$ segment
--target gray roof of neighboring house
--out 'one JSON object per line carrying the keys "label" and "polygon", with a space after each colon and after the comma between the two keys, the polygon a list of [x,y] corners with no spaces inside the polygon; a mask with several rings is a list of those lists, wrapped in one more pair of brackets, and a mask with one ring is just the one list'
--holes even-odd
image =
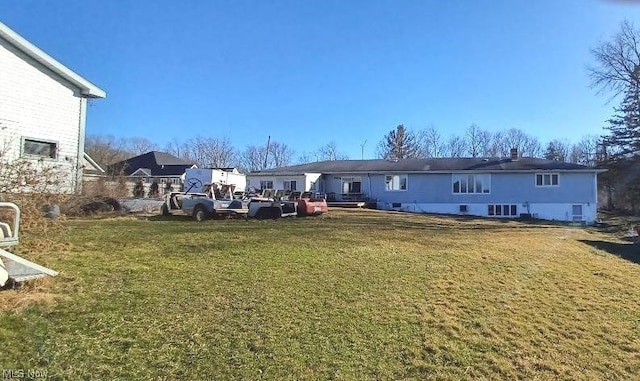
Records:
{"label": "gray roof of neighboring house", "polygon": [[581,165],[536,158],[521,158],[517,160],[506,158],[432,158],[430,159],[404,159],[395,161],[382,159],[366,160],[348,160],[326,161],[269,169],[253,172],[252,175],[271,174],[338,173],[398,172],[441,172],[474,171],[542,171],[549,170],[572,171],[603,171],[598,169]]}
{"label": "gray roof of neighboring house", "polygon": [[77,87],[85,97],[96,98],[106,98],[105,91],[71,70],[28,41],[0,21],[0,37],[25,54],[65,80]]}
{"label": "gray roof of neighboring house", "polygon": [[182,175],[186,169],[192,167],[194,163],[181,159],[167,153],[156,151],[150,151],[150,152],[121,161],[108,166],[108,171],[112,174],[117,174],[122,171],[126,175],[130,175],[139,169],[148,169],[152,176],[175,176]]}

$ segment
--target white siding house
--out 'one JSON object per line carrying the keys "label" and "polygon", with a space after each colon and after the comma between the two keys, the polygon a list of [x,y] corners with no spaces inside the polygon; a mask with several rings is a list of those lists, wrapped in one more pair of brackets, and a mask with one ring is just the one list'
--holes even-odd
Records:
{"label": "white siding house", "polygon": [[79,190],[85,161],[84,146],[87,98],[106,98],[104,91],[72,71],[23,38],[4,24],[0,23],[0,144],[2,159],[11,160],[22,158],[32,160],[40,165],[56,165],[65,173],[63,192],[73,192]]}

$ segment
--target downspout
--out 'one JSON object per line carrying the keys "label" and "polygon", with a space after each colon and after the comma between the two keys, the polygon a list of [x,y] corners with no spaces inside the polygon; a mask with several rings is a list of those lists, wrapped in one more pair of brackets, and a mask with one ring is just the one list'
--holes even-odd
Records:
{"label": "downspout", "polygon": [[78,147],[78,156],[76,162],[76,180],[75,193],[80,194],[82,189],[83,173],[83,168],[85,141],[86,114],[87,106],[87,99],[83,97],[80,97],[79,124]]}
{"label": "downspout", "polygon": [[[371,182],[370,173],[367,173],[368,185],[368,197],[370,201],[371,199]],[[376,199],[376,203],[377,205],[377,201]]]}

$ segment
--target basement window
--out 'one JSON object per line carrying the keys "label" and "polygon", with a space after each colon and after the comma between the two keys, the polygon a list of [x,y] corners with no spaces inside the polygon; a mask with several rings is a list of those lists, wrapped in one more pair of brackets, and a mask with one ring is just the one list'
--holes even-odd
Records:
{"label": "basement window", "polygon": [[513,204],[488,204],[488,216],[506,216],[508,217],[513,216],[517,216],[517,205]]}
{"label": "basement window", "polygon": [[38,158],[57,159],[57,151],[58,145],[56,142],[26,138],[24,138],[22,146],[22,155],[25,157],[34,158]]}

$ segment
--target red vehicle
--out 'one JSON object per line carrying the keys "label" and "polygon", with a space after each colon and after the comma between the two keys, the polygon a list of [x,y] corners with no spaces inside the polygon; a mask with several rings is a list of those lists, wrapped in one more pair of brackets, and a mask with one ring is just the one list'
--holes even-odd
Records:
{"label": "red vehicle", "polygon": [[313,197],[311,192],[305,192],[301,194],[298,204],[297,212],[299,216],[307,216],[320,215],[328,212],[328,207],[327,203],[325,199],[320,197]]}

